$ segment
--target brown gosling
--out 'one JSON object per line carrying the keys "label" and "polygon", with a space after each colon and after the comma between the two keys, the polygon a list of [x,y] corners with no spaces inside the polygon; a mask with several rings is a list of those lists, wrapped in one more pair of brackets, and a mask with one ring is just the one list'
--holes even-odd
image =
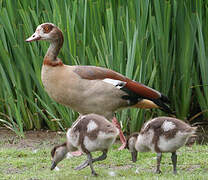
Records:
{"label": "brown gosling", "polygon": [[177,172],[176,168],[177,160],[176,150],[177,150],[185,144],[190,136],[192,136],[195,132],[197,127],[192,127],[184,122],[178,119],[169,117],[157,117],[145,123],[140,132],[141,133],[133,133],[128,139],[126,148],[128,148],[131,153],[133,162],[136,162],[137,158],[137,152],[146,152],[150,151],[158,153],[157,154],[157,164],[156,173],[161,173],[160,166],[163,151],[164,152],[168,152],[172,153],[171,160],[172,158],[173,169],[173,173],[176,174]]}
{"label": "brown gosling", "polygon": [[[63,160],[68,152],[73,152],[78,150],[86,154],[87,156],[87,160],[74,169],[76,170],[80,170],[88,166],[90,166],[92,175],[97,175],[97,174],[94,169],[92,164],[97,161],[105,160],[107,156],[107,152],[109,148],[114,142],[116,138],[119,133],[119,130],[110,122],[105,118],[102,116],[94,114],[89,114],[87,115],[81,116],[75,121],[70,129],[68,129],[66,137],[67,137],[67,141],[64,143],[60,145],[54,147],[51,152],[52,159],[52,163],[51,170],[53,170],[60,161]],[[102,155],[98,157],[93,159],[91,153],[96,151],[102,151],[103,153]]]}

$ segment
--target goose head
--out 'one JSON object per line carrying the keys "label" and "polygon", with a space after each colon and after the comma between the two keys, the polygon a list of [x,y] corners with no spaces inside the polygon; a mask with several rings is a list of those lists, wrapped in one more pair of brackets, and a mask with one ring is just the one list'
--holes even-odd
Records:
{"label": "goose head", "polygon": [[55,25],[51,23],[44,23],[40,25],[39,25],[36,29],[35,33],[24,41],[29,42],[42,40],[45,40],[51,42],[53,42],[59,40],[60,38],[63,39],[63,36],[61,30]]}
{"label": "goose head", "polygon": [[66,143],[63,144],[58,146],[56,146],[54,147],[51,152],[52,160],[51,170],[53,170],[57,165],[57,164],[65,158],[68,151],[67,148]]}
{"label": "goose head", "polygon": [[127,140],[126,148],[129,149],[130,152],[132,157],[132,161],[135,162],[137,161],[137,153],[138,155],[136,148],[135,150],[135,146],[137,139],[137,138],[139,134],[140,133],[133,133]]}

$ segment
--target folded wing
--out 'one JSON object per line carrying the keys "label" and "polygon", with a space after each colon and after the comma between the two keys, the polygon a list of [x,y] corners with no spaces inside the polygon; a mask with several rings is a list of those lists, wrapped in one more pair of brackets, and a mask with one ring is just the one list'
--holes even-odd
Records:
{"label": "folded wing", "polygon": [[172,112],[168,106],[166,105],[170,102],[166,96],[157,91],[138,82],[132,80],[112,70],[100,67],[92,66],[76,66],[74,72],[78,74],[81,78],[91,80],[97,80],[99,79],[111,84],[117,88],[126,92],[128,95],[121,97],[124,99],[129,100],[131,105],[136,107],[143,108],[154,108],[158,106],[160,109],[168,113],[172,114]]}

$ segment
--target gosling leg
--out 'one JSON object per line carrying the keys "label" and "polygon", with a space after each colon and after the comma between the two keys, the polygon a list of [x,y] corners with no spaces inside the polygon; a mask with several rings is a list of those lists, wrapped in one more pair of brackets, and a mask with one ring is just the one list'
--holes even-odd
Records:
{"label": "gosling leg", "polygon": [[156,173],[160,174],[161,172],[160,168],[160,164],[162,157],[162,153],[160,152],[161,153],[157,153],[157,164]]}
{"label": "gosling leg", "polygon": [[80,170],[88,166],[89,164],[88,160],[85,161],[75,168],[73,169],[76,170]]}
{"label": "gosling leg", "polygon": [[177,160],[177,156],[176,152],[172,152],[172,156],[171,156],[173,167],[173,173],[176,174],[177,174],[177,168],[176,170]]}
{"label": "gosling leg", "polygon": [[[96,158],[92,159],[92,163],[96,162],[97,161],[101,161],[107,158],[107,150],[104,150],[102,155]],[[77,167],[76,166],[75,170],[80,170],[90,165],[89,164],[88,160],[87,159],[85,162],[81,164]]]}

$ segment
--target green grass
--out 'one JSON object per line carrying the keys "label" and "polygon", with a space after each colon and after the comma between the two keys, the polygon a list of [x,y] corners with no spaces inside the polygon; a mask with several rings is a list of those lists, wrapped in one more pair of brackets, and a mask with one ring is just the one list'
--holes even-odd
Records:
{"label": "green grass", "polygon": [[[29,148],[9,148],[2,144],[0,150],[0,179],[8,180],[15,179],[39,179],[43,180],[70,179],[136,179],[181,179],[185,180],[196,179],[208,179],[208,146],[204,145],[194,145],[191,147],[183,147],[178,150],[178,174],[173,176],[170,154],[163,154],[163,157],[161,165],[162,174],[156,174],[154,173],[156,162],[156,155],[153,153],[139,153],[138,159],[136,163],[132,163],[130,159],[130,154],[127,150],[117,151],[119,145],[117,144],[109,151],[107,159],[103,161],[94,164],[95,171],[100,175],[96,178],[92,178],[90,168],[88,167],[80,171],[72,170],[87,158],[84,155],[80,157],[75,157],[63,160],[58,166],[61,171],[50,171],[50,166],[51,162],[50,155],[50,151],[53,146],[43,142],[41,146],[36,147],[36,153]],[[93,153],[94,156],[98,156],[100,153]],[[114,173],[115,176],[109,175]]]}

